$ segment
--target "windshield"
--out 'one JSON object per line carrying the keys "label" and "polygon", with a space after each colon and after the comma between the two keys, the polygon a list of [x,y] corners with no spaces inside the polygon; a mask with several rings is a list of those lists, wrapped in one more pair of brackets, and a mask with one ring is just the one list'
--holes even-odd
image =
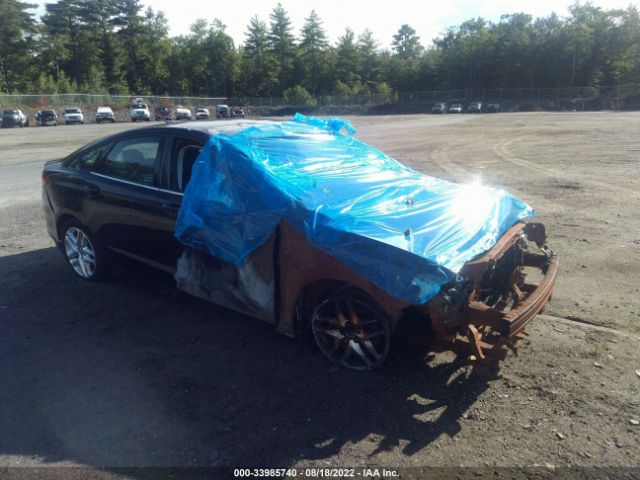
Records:
{"label": "windshield", "polygon": [[70,109],[65,109],[64,113],[69,114],[71,114],[80,113],[80,109],[76,108],[68,108]]}
{"label": "windshield", "polygon": [[17,112],[12,110],[3,110],[2,115],[5,116],[11,116],[17,114]]}

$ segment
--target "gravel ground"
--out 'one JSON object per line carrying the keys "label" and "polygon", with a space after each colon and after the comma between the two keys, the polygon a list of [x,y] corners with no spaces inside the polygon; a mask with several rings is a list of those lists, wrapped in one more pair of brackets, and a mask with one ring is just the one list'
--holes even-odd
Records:
{"label": "gravel ground", "polygon": [[373,117],[352,118],[358,137],[423,172],[454,181],[477,181],[505,188],[535,206],[548,231],[550,246],[560,254],[560,276],[553,302],[529,328],[530,338],[517,356],[511,355],[497,367],[468,364],[449,353],[431,354],[422,341],[401,334],[395,341],[388,363],[379,371],[364,374],[334,369],[303,343],[281,336],[261,322],[175,292],[162,276],[138,269],[126,269],[115,282],[88,284],[76,280],[46,235],[39,199],[39,177],[42,161],[61,156],[100,135],[138,126],[118,124],[0,130],[0,329],[0,466],[83,466],[98,478],[121,478],[113,467],[142,466],[451,466],[638,467],[640,455],[640,358],[640,247],[639,114],[605,112]]}

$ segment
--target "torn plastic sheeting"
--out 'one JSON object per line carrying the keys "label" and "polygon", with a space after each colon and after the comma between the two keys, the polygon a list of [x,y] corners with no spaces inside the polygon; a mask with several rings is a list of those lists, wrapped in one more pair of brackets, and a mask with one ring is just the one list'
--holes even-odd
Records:
{"label": "torn plastic sheeting", "polygon": [[285,220],[301,231],[314,246],[336,258],[396,298],[412,303],[424,303],[437,294],[443,284],[452,279],[465,263],[490,249],[505,232],[520,219],[534,215],[534,209],[503,190],[477,185],[459,185],[421,174],[348,135],[341,133],[341,129],[354,132],[346,120],[309,118],[299,114],[291,121],[256,125],[231,135],[221,133],[213,135],[194,165],[191,179],[185,192],[176,227],[176,237],[184,244],[238,264],[250,253],[269,239],[280,221]]}

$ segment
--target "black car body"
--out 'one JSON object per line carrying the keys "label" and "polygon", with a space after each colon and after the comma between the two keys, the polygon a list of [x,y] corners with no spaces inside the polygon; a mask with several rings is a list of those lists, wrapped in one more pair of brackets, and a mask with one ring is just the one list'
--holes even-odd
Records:
{"label": "black car body", "polygon": [[29,126],[27,117],[23,114],[21,110],[6,109],[2,111],[1,128],[10,128],[18,126],[21,127]]}
{"label": "black car body", "polygon": [[172,112],[171,108],[167,107],[157,107],[155,110],[155,120],[158,121],[170,121],[172,118]]}
{"label": "black car body", "polygon": [[498,113],[500,110],[500,104],[495,102],[487,104],[486,111],[488,113]]}
{"label": "black car body", "polygon": [[216,118],[231,118],[232,114],[232,112],[230,108],[226,105],[217,105],[216,108]]}
{"label": "black car body", "polygon": [[210,135],[206,130],[212,126],[209,122],[199,122],[199,129],[185,128],[178,124],[138,129],[121,133],[98,140],[82,148],[64,159],[47,162],[43,174],[43,201],[49,234],[59,246],[63,244],[60,229],[67,220],[73,219],[83,224],[115,252],[156,265],[174,266],[182,248],[173,237],[174,222],[182,199],[182,192],[190,176],[192,164]]}
{"label": "black car body", "polygon": [[[300,335],[312,327],[316,341],[327,357],[350,368],[369,369],[379,366],[387,355],[393,324],[408,311],[430,321],[438,337],[449,344],[468,345],[480,359],[488,352],[499,353],[505,344],[517,348],[522,341],[522,329],[544,306],[552,294],[557,270],[557,259],[544,248],[545,234],[542,224],[516,222],[489,251],[465,265],[464,275],[475,287],[476,294],[448,287],[427,305],[412,305],[388,294],[332,256],[314,247],[299,230],[283,220],[268,240],[238,264],[183,246],[175,237],[176,221],[193,166],[202,148],[216,132],[234,133],[261,122],[241,121],[223,122],[187,122],[126,131],[91,143],[63,159],[46,162],[42,177],[42,198],[48,232],[67,257],[68,263],[77,275],[87,280],[99,280],[110,266],[112,255],[120,255],[173,274],[179,289],[208,300],[251,315],[273,324],[281,332],[291,336]],[[522,299],[507,313],[485,304],[479,295],[480,287],[503,288],[524,266],[540,269],[542,280],[521,293]],[[342,320],[347,315],[357,323],[364,317],[376,339],[373,358],[363,357],[354,345],[349,357],[335,358],[336,350],[327,351],[329,343],[318,340],[317,330],[327,338],[336,338],[335,328],[348,333],[350,342],[367,342],[368,329],[353,330],[352,325]],[[499,326],[500,341],[490,345],[483,340],[493,334],[492,326]],[[526,242],[538,245],[540,252],[526,254],[520,251]],[[239,179],[249,199],[256,190]],[[471,336],[458,338],[459,327]],[[458,301],[465,308],[463,317],[458,311]],[[446,295],[455,295],[453,305]],[[450,321],[457,321],[452,330]]]}
{"label": "black car body", "polygon": [[58,118],[57,113],[53,110],[44,110],[36,112],[35,116],[36,126],[58,126]]}

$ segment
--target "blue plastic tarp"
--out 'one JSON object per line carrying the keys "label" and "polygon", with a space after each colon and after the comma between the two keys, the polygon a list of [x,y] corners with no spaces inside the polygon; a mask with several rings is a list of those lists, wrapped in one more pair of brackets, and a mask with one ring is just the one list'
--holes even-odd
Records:
{"label": "blue plastic tarp", "polygon": [[268,240],[281,221],[287,221],[306,236],[311,244],[342,262],[394,297],[415,304],[425,303],[438,293],[442,285],[453,279],[465,263],[490,249],[505,232],[519,220],[536,214],[530,206],[504,191],[476,184],[455,184],[419,173],[352,137],[354,130],[347,121],[333,118],[325,120],[297,115],[290,121],[254,125],[234,134],[214,133],[195,162],[178,217],[175,235],[182,243],[239,265],[252,252]]}

